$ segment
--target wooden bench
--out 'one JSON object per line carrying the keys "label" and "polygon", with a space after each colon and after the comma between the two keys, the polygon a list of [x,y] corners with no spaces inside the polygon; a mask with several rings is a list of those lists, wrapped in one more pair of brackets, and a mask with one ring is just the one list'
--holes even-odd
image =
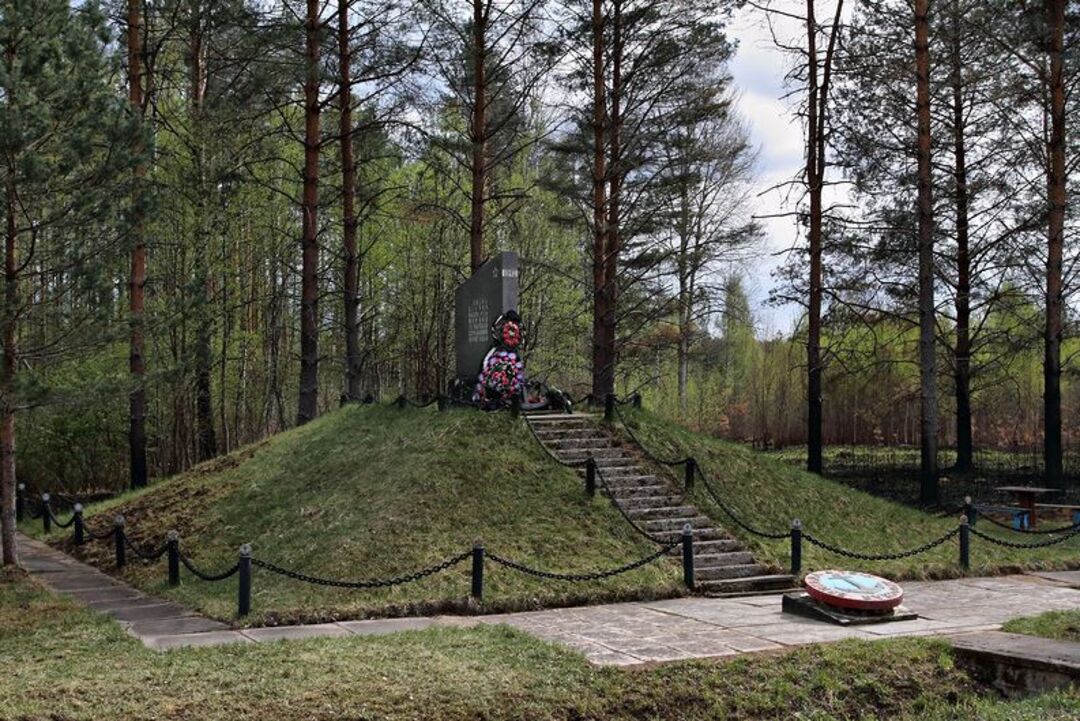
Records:
{"label": "wooden bench", "polygon": [[1080,524],[1080,505],[1066,504],[1049,504],[1037,503],[1036,506],[1041,509],[1056,510],[1062,510],[1067,511],[1071,514],[1072,524]]}
{"label": "wooden bench", "polygon": [[1028,510],[1020,507],[1006,506],[982,505],[977,504],[972,506],[975,511],[973,522],[981,514],[985,515],[991,513],[996,513],[1006,515],[1010,515],[1012,519],[1012,525],[1015,530],[1028,530],[1030,526],[1030,515]]}

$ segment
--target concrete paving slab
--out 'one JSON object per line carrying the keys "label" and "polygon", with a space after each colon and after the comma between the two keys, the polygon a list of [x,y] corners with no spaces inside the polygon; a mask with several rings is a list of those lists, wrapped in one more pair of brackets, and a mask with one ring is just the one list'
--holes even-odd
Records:
{"label": "concrete paving slab", "polygon": [[179,635],[228,630],[228,626],[220,622],[195,616],[188,616],[180,618],[159,619],[133,622],[127,627],[128,633],[137,637]]}
{"label": "concrete paving slab", "polygon": [[322,637],[340,637],[353,635],[347,630],[336,623],[292,626],[256,628],[243,630],[241,633],[257,643]]}
{"label": "concrete paving slab", "polygon": [[147,636],[142,638],[144,645],[150,648],[158,650],[164,650],[187,647],[213,646],[236,643],[241,644],[251,644],[255,642],[238,631],[214,631],[166,636]]}
{"label": "concrete paving slab", "polygon": [[70,569],[64,572],[50,575],[45,581],[46,585],[55,590],[64,592],[68,591],[124,588],[125,585],[104,574],[98,573],[72,571]]}
{"label": "concrete paving slab", "polygon": [[191,612],[183,606],[175,603],[162,601],[157,603],[145,604],[128,604],[106,611],[111,616],[120,621],[133,622],[159,620],[187,617],[192,616]]}
{"label": "concrete paving slab", "polygon": [[1063,584],[1075,588],[1080,588],[1080,570],[1076,571],[1048,571],[1034,572],[1033,575],[1043,579]]}
{"label": "concrete paving slab", "polygon": [[113,589],[98,589],[82,591],[68,591],[63,594],[99,610],[109,610],[125,605],[136,605],[140,602],[147,604],[160,603],[160,599],[150,598],[138,591],[129,587],[121,587]]}
{"label": "concrete paving slab", "polygon": [[378,619],[369,620],[340,622],[338,625],[354,635],[379,635],[411,630],[421,630],[435,626],[435,620],[431,618],[420,617],[416,618]]}

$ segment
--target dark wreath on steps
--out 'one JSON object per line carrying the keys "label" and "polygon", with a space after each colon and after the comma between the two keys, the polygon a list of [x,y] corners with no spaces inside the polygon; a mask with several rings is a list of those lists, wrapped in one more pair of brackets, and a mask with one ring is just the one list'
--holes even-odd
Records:
{"label": "dark wreath on steps", "polygon": [[543,382],[526,378],[522,354],[524,350],[526,337],[524,324],[517,311],[511,309],[499,316],[491,325],[490,334],[492,345],[484,359],[475,382],[471,384],[461,379],[455,380],[451,395],[455,401],[476,406],[484,410],[496,410],[511,407],[517,399],[522,410],[556,409],[570,411],[571,405],[567,395]]}

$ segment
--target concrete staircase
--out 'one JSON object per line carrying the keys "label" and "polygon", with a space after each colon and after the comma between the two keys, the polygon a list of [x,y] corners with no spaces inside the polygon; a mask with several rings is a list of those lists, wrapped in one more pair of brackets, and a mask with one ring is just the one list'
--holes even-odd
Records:
{"label": "concrete staircase", "polygon": [[[619,445],[612,433],[602,426],[599,416],[584,413],[534,412],[528,414],[528,419],[542,443],[561,461],[574,463],[593,458],[609,489],[612,499],[640,526],[651,534],[666,537],[680,533],[686,522],[691,524],[695,541],[695,576],[698,588],[708,594],[752,593],[788,589],[796,585],[792,575],[771,573],[756,562],[751,553],[707,516],[699,511],[671,482],[657,476],[640,460]],[[602,492],[605,488],[598,479],[597,484]],[[584,477],[583,466],[577,471]],[[677,547],[672,554],[681,553]]]}

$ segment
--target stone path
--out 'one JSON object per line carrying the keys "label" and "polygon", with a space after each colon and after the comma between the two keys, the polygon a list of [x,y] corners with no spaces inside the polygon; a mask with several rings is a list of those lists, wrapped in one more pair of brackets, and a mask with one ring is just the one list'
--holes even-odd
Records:
{"label": "stone path", "polygon": [[148,596],[39,542],[20,536],[24,566],[48,587],[114,617],[132,634],[152,648],[261,642],[301,638],[381,634],[439,626],[467,627],[482,624],[504,624],[577,650],[595,664],[627,665],[683,659],[720,657],[851,638],[878,639],[899,636],[951,635],[998,629],[1006,620],[1048,611],[1080,607],[1080,589],[1070,587],[1080,575],[1045,578],[1033,574],[904,584],[907,606],[921,617],[910,621],[855,627],[842,627],[781,613],[781,595],[716,598],[693,597],[652,602],[627,603],[486,616],[385,619],[302,626],[233,630],[224,624],[193,614],[178,604]]}

